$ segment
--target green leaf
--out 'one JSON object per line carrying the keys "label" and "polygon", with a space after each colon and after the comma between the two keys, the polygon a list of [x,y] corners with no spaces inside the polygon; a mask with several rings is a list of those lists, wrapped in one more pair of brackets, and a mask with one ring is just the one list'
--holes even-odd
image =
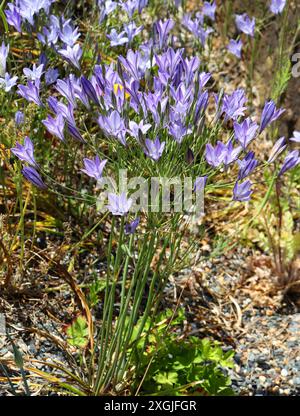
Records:
{"label": "green leaf", "polygon": [[88,334],[89,334],[87,321],[85,317],[81,315],[79,315],[67,329],[66,332],[68,336],[67,341],[70,345],[81,348],[85,348],[88,343]]}
{"label": "green leaf", "polygon": [[168,385],[172,386],[176,383],[178,379],[178,375],[177,372],[171,371],[169,372],[161,372],[157,374],[154,378],[155,381],[160,384],[164,385]]}

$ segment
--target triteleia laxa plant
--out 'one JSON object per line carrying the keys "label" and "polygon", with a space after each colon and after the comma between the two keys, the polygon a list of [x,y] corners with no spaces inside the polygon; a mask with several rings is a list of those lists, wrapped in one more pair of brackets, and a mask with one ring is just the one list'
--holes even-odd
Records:
{"label": "triteleia laxa plant", "polygon": [[[212,39],[217,36],[215,24],[219,12],[216,1],[204,1],[195,12],[187,11],[182,1],[166,2],[167,13],[154,17],[149,12],[151,5],[147,0],[114,1],[99,0],[92,6],[98,20],[92,29],[84,27],[64,11],[61,2],[46,0],[18,0],[6,4],[5,15],[9,30],[20,36],[30,33],[36,53],[19,69],[13,63],[9,31],[0,48],[0,89],[11,99],[15,100],[14,117],[18,140],[12,144],[13,168],[44,195],[57,195],[61,198],[76,198],[83,203],[107,226],[105,291],[101,311],[101,324],[93,331],[90,323],[89,354],[86,364],[91,376],[89,388],[95,395],[125,389],[128,377],[134,370],[131,359],[140,337],[150,333],[152,319],[155,315],[169,277],[187,253],[182,254],[182,237],[191,222],[199,220],[205,212],[205,198],[223,188],[227,205],[249,204],[259,188],[256,183],[263,180],[261,172],[270,172],[269,181],[265,182],[266,190],[285,174],[300,164],[299,149],[289,149],[289,142],[300,143],[300,134],[297,130],[289,141],[284,137],[277,139],[269,155],[259,150],[261,140],[285,111],[276,101],[267,99],[260,110],[254,109],[245,87],[220,88],[207,64]],[[232,35],[226,38],[223,49],[234,62],[240,62],[248,56],[247,51],[258,31],[256,18],[245,13],[234,13]],[[282,14],[287,2],[271,0],[269,8],[272,15]],[[62,154],[72,163],[56,163]],[[43,147],[49,147],[49,156],[43,157]],[[27,125],[27,110],[32,120],[32,126]],[[201,211],[196,201],[200,194],[202,200]],[[114,305],[116,295],[120,297],[118,309]],[[43,141],[36,138],[42,132]]]}

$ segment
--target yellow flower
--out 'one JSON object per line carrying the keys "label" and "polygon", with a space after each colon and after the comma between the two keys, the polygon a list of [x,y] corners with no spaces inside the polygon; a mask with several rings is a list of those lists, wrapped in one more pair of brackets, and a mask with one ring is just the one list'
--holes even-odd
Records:
{"label": "yellow flower", "polygon": [[[114,83],[114,93],[117,94],[119,90],[120,91],[123,91],[124,87],[120,84],[116,83],[115,85]],[[127,92],[125,92],[125,97],[126,99],[130,97],[130,94]]]}

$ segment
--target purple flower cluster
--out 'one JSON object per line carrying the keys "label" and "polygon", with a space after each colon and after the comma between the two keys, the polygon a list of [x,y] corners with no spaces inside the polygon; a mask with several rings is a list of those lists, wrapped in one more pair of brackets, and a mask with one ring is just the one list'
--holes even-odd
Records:
{"label": "purple flower cluster", "polygon": [[[245,91],[240,88],[230,93],[211,94],[208,87],[212,75],[202,70],[202,62],[198,56],[189,56],[186,50],[174,47],[178,40],[173,34],[177,28],[175,19],[171,18],[156,21],[153,25],[152,36],[142,43],[136,41],[144,35],[134,19],[147,5],[147,0],[129,0],[125,1],[97,0],[101,24],[112,12],[125,13],[129,20],[107,30],[105,42],[123,52],[112,63],[99,58],[87,77],[85,70],[87,62],[82,62],[83,50],[79,42],[80,32],[71,20],[51,14],[52,0],[19,0],[6,6],[7,22],[20,32],[27,25],[35,27],[39,43],[45,51],[49,49],[71,65],[65,65],[66,75],[62,79],[57,68],[50,67],[46,54],[42,54],[38,63],[23,69],[23,74],[27,84],[18,84],[18,94],[26,100],[35,104],[48,112],[42,123],[50,134],[64,142],[69,135],[83,144],[90,139],[87,130],[80,127],[94,123],[93,131],[97,129],[97,140],[111,142],[114,148],[125,151],[134,146],[139,155],[147,160],[147,166],[162,166],[172,152],[179,152],[187,144],[190,165],[195,164],[194,146],[200,154],[207,168],[196,173],[195,190],[204,188],[211,179],[207,172],[232,169],[238,171],[232,199],[240,201],[248,201],[252,193],[252,184],[248,178],[259,165],[253,150],[248,149],[252,143],[269,125],[280,117],[284,110],[278,109],[272,100],[265,103],[259,125],[249,116]],[[205,1],[201,10],[194,14],[183,14],[182,24],[204,46],[209,35],[214,30],[207,25],[215,20],[217,6],[215,1]],[[24,166],[23,173],[25,177],[40,188],[44,188],[33,154],[33,143],[26,137],[24,145],[18,144],[11,150],[17,157],[31,166]],[[82,172],[100,182],[107,159],[100,160],[100,152],[93,158],[84,158]],[[0,49],[0,84],[8,92],[17,81],[17,77],[11,77],[6,71],[6,64],[9,48],[3,43]],[[125,215],[133,202],[124,194],[109,194],[109,208],[114,215]],[[255,20],[245,13],[234,17],[239,32],[253,37],[255,33]],[[215,130],[219,137],[201,135],[210,128],[206,125],[206,110],[213,96],[216,102]],[[299,153],[295,149],[285,159],[279,173],[281,175],[299,164]],[[244,38],[230,39],[227,49],[239,59],[242,55],[242,48],[245,35],[240,35]],[[285,139],[281,137],[272,150],[268,163],[272,163],[287,146]],[[273,13],[281,13],[285,5],[284,1],[272,1],[270,8]],[[45,103],[41,92],[45,86],[50,86],[50,95]],[[42,10],[46,16],[41,26],[36,18]],[[295,132],[291,141],[299,142],[300,133]],[[22,117],[16,116],[16,125],[22,124]],[[231,129],[229,137],[224,138],[227,126]]]}
{"label": "purple flower cluster", "polygon": [[23,162],[27,162],[30,166],[23,166],[22,173],[27,180],[33,184],[41,189],[46,189],[47,187],[43,181],[40,175],[37,170],[38,169],[38,165],[35,160],[34,155],[34,147],[32,142],[29,137],[25,137],[24,141],[24,145],[17,142],[15,147],[10,150],[16,156]]}

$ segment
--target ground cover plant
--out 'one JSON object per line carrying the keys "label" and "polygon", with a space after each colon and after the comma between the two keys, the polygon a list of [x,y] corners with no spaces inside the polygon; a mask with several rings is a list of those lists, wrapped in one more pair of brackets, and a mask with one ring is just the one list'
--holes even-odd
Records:
{"label": "ground cover plant", "polygon": [[[296,351],[293,336],[299,334],[299,205],[300,127],[289,91],[296,88],[300,16],[298,3],[289,0],[205,2],[170,0],[87,1],[17,0],[1,3],[0,90],[0,182],[0,301],[0,394],[7,395],[215,395],[254,394],[256,390],[241,370],[246,386],[236,380],[248,345],[241,349],[239,342],[251,320],[279,314],[278,321],[292,331],[289,347]],[[279,379],[275,370],[274,381],[266,387],[267,376],[257,374],[262,394],[296,394],[299,390],[299,360],[280,361]],[[290,370],[293,377],[292,389],[288,390],[284,379]]]}

